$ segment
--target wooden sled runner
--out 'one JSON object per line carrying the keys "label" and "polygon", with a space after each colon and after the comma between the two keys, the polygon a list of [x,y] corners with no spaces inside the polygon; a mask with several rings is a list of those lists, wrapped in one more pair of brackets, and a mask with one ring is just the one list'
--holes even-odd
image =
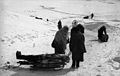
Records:
{"label": "wooden sled runner", "polygon": [[21,53],[22,52],[18,51],[16,53],[16,58],[20,60],[21,61],[16,62],[19,63],[21,65],[31,65],[31,68],[36,69],[47,69],[60,70],[64,68],[64,64],[65,66],[67,62],[68,63],[70,59],[69,57],[63,54],[47,54],[33,55],[21,55]]}

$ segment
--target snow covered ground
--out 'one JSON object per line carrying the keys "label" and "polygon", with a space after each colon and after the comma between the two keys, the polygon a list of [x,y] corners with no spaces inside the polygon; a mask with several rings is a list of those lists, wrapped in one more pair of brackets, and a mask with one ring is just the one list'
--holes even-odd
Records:
{"label": "snow covered ground", "polygon": [[[0,76],[119,76],[120,74],[120,1],[118,0],[65,0],[33,0],[1,0],[0,3],[1,8],[0,9]],[[32,54],[36,55],[39,54],[54,53],[54,49],[51,47],[51,43],[57,30],[57,23],[60,18],[63,23],[61,24],[71,27],[71,22],[76,19],[80,22],[78,23],[84,24],[85,28],[85,33],[86,43],[85,41],[87,52],[85,55],[85,61],[81,63],[80,64],[80,68],[78,69],[72,70],[74,69],[69,69],[71,65],[71,61],[67,64],[63,70],[59,71],[32,71],[24,67],[27,67],[25,66],[20,67],[22,68],[15,67],[19,64],[17,64],[16,56],[15,54],[17,50],[22,52],[22,54],[26,54],[27,55]],[[99,43],[97,40],[97,31],[99,27],[104,24],[106,24],[108,35],[109,33],[109,41],[105,43]],[[94,19],[90,19],[86,20],[82,19],[83,16],[89,15],[93,12],[95,15]],[[5,66],[9,64],[14,67],[7,67]],[[35,19],[35,17],[43,18],[42,19]],[[69,48],[67,48],[67,51],[69,51]],[[48,19],[49,21],[46,20]]]}

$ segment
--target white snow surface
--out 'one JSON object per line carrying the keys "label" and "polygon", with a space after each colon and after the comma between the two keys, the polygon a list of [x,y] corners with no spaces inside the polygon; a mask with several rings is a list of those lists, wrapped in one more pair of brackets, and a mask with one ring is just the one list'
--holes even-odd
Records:
{"label": "white snow surface", "polygon": [[[1,8],[0,9],[0,76],[120,76],[120,1],[118,0],[58,0],[6,0],[1,0],[0,3]],[[16,70],[17,69],[5,69],[5,67],[9,61],[9,65],[16,66],[17,66],[16,51],[20,51],[25,55],[36,55],[41,54],[54,53],[54,49],[51,46],[52,41],[57,30],[57,23],[59,19],[61,20],[63,25],[67,25],[71,28],[72,21],[76,19],[80,22],[79,23],[83,24],[86,29],[85,30],[85,40],[86,38],[85,44],[87,51],[85,54],[84,62],[80,62],[80,68],[73,70],[70,69],[71,64],[71,60],[70,59],[70,63],[67,64],[63,70],[59,71],[33,71],[23,68],[27,66],[24,66]],[[107,28],[107,31],[109,35],[109,39],[108,42],[103,43],[99,43],[97,40],[97,31],[99,27],[104,24],[105,24]],[[93,12],[95,15],[94,19],[89,19],[87,20],[81,18],[84,16],[89,15]],[[40,19],[35,19],[35,17],[43,18],[42,20]],[[69,47],[67,47],[67,52],[69,51]],[[47,22],[46,19],[50,19]]]}

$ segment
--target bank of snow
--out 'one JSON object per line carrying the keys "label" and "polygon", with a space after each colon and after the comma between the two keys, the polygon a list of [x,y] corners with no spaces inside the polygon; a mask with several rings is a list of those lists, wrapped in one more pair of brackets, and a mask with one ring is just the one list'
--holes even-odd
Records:
{"label": "bank of snow", "polygon": [[[72,21],[72,20],[77,19],[82,20],[81,18],[86,15],[92,14],[91,13],[91,12],[95,13],[95,16],[93,20],[85,20],[81,21],[85,24],[86,32],[85,30],[86,46],[87,52],[85,55],[85,61],[80,64],[80,68],[73,71],[67,70],[66,72],[66,68],[58,72],[54,71],[37,71],[25,70],[18,68],[19,70],[12,72],[8,70],[0,69],[0,75],[5,76],[9,76],[13,73],[13,76],[43,76],[54,76],[58,75],[69,76],[119,76],[120,74],[120,62],[119,58],[120,54],[120,45],[119,47],[120,41],[120,32],[118,27],[120,27],[119,18],[120,14],[119,16],[120,9],[119,11],[120,4],[118,0],[112,1],[104,0],[100,1],[96,0],[90,0],[84,1],[78,0],[72,1],[74,0],[59,0],[61,1],[53,0],[38,0],[34,1],[30,0],[23,1],[15,0],[4,0],[5,6],[4,10],[2,9],[0,13],[0,24],[3,26],[0,26],[1,30],[0,35],[0,64],[0,68],[2,65],[3,67],[6,62],[10,62],[10,64],[15,66],[17,61],[15,55],[15,54],[17,50],[22,51],[22,54],[35,54],[48,53],[52,53],[54,52],[50,45],[52,41],[57,28],[52,22],[56,22],[60,19],[62,20],[63,24],[71,25]],[[97,40],[97,31],[100,25],[103,24],[107,24],[105,23],[109,24],[107,31],[109,31],[108,33],[110,38],[108,42],[104,43],[99,43]],[[35,16],[44,18],[43,19],[43,20],[38,20],[33,17]],[[68,70],[70,68],[71,62],[66,66],[68,66]],[[51,21],[46,22],[44,19],[48,19],[47,18]]]}
{"label": "bank of snow", "polygon": [[0,12],[2,13],[4,20],[3,22],[1,19],[2,24],[1,29],[2,29],[0,33],[0,57],[1,61],[0,64],[2,64],[8,61],[12,64],[14,61],[14,64],[16,59],[15,54],[17,50],[22,52],[22,54],[40,54],[49,53],[53,53],[54,51],[51,47],[51,43],[53,39],[54,35],[57,30],[55,25],[49,22],[46,22],[42,20],[38,20],[34,18],[32,18],[22,15],[8,11],[4,11]]}
{"label": "bank of snow", "polygon": [[[91,24],[91,22],[89,23],[87,23],[86,28],[92,30],[90,31],[86,30],[85,33],[86,41],[86,45],[87,53],[85,55],[85,61],[80,64],[80,68],[74,71],[72,71],[68,73],[65,75],[63,76],[119,76],[120,74],[120,45],[119,47],[120,43],[120,37],[119,32],[120,34],[120,28],[119,28],[115,26],[117,24],[110,24],[113,26],[107,25],[106,24],[108,35],[109,35],[109,39],[108,42],[102,43],[98,42],[97,39],[97,28],[98,30],[99,26],[96,25],[100,25],[99,24],[99,22],[93,22],[96,26],[95,25]],[[104,23],[103,21],[104,24],[108,23],[109,24],[108,22]]]}

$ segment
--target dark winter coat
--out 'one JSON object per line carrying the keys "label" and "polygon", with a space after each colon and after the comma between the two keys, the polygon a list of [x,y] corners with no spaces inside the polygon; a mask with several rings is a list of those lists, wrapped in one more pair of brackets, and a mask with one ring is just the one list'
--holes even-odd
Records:
{"label": "dark winter coat", "polygon": [[68,28],[69,27],[65,26],[63,28],[58,31],[57,32],[54,39],[52,43],[52,47],[55,48],[55,54],[65,54],[66,45],[68,41]]}
{"label": "dark winter coat", "polygon": [[83,26],[84,25],[79,24],[75,27],[77,27],[81,33],[84,33],[84,29],[85,30]]}
{"label": "dark winter coat", "polygon": [[98,39],[103,42],[107,42],[108,41],[109,37],[106,31],[106,27],[104,26],[102,26],[98,31]]}
{"label": "dark winter coat", "polygon": [[102,37],[102,35],[106,34],[104,35],[108,34],[106,32],[106,28],[107,27],[103,26],[98,30],[98,37]]}
{"label": "dark winter coat", "polygon": [[70,46],[70,50],[72,53],[72,59],[74,60],[78,60],[83,61],[83,55],[86,51],[86,50],[84,42],[85,44],[85,38],[83,34],[83,32],[82,34],[79,30],[79,28],[75,27],[73,29],[72,27],[71,34],[70,43],[69,48]]}

